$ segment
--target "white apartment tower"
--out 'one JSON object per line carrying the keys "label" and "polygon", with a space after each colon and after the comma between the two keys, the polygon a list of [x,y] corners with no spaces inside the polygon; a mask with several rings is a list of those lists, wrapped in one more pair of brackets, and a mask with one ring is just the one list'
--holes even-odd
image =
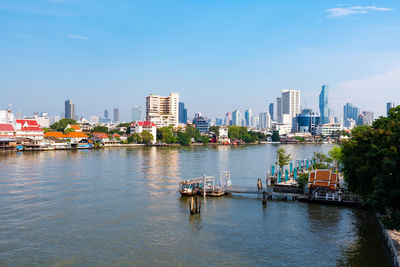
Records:
{"label": "white apartment tower", "polygon": [[166,127],[171,126],[176,127],[178,126],[179,112],[179,93],[169,93],[171,94],[167,97],[152,94],[146,97],[146,120],[152,122],[156,124],[157,128],[162,127]]}
{"label": "white apartment tower", "polygon": [[300,91],[298,90],[282,90],[281,107],[281,114],[289,114],[289,123],[291,123],[293,118],[295,118],[300,112]]}

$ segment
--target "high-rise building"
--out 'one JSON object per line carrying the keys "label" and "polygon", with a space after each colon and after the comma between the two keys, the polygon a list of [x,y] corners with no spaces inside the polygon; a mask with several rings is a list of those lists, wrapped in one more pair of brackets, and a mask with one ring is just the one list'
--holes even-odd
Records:
{"label": "high-rise building", "polygon": [[170,93],[170,96],[164,97],[157,95],[152,94],[146,97],[146,120],[154,123],[158,127],[166,127],[170,126],[177,127],[179,119],[179,93]]}
{"label": "high-rise building", "polygon": [[359,115],[358,121],[358,125],[366,125],[371,126],[373,122],[374,118],[374,113],[370,111],[363,111],[362,114]]}
{"label": "high-rise building", "polygon": [[244,116],[245,115],[244,119],[245,121],[245,125],[242,126],[250,127],[251,125],[252,110],[251,109],[247,109],[246,108],[245,112]]}
{"label": "high-rise building", "polygon": [[209,132],[209,126],[210,128],[209,120],[201,115],[201,113],[196,113],[194,118],[193,123],[194,124],[196,129],[201,133],[205,133]]}
{"label": "high-rise building", "polygon": [[179,102],[179,123],[186,124],[188,119],[187,116],[187,109],[186,109],[184,104],[183,102]]}
{"label": "high-rise building", "polygon": [[313,113],[311,109],[303,109],[302,113],[297,115],[295,119],[295,122],[294,131],[303,133],[308,132],[314,135],[316,134],[316,131],[317,127],[320,123],[320,118],[319,114]]}
{"label": "high-rise building", "polygon": [[282,114],[288,114],[289,116],[289,123],[291,123],[294,117],[295,119],[296,115],[300,113],[300,91],[298,90],[293,90],[289,89],[291,90],[282,90],[281,111],[281,123],[283,123],[282,120]]}
{"label": "high-rise building", "polygon": [[132,123],[133,121],[137,122],[135,121],[141,121],[142,119],[142,110],[141,106],[133,106],[131,109],[131,119]]}
{"label": "high-rise building", "polygon": [[260,128],[259,125],[259,116],[255,115],[254,114],[251,118],[251,127],[256,128],[256,129]]}
{"label": "high-rise building", "polygon": [[114,122],[118,122],[120,121],[119,116],[119,110],[118,108],[114,108],[113,110],[113,114]]}
{"label": "high-rise building", "polygon": [[322,85],[322,88],[319,97],[319,105],[321,121],[322,124],[326,124],[330,122],[329,114],[328,101],[329,87],[326,85]]}
{"label": "high-rise building", "polygon": [[395,107],[395,104],[392,102],[387,102],[387,116],[389,116],[389,111],[390,109]]}
{"label": "high-rise building", "polygon": [[215,121],[215,125],[218,126],[222,126],[223,124],[223,119],[219,118],[216,118]]}
{"label": "high-rise building", "polygon": [[274,105],[275,104],[271,103],[269,105],[269,111],[272,122],[274,119]]}
{"label": "high-rise building", "polygon": [[232,125],[241,126],[242,119],[241,116],[241,112],[238,110],[234,110],[232,113]]}
{"label": "high-rise building", "polygon": [[359,108],[354,106],[350,103],[346,103],[344,106],[344,112],[343,121],[345,121],[347,119],[352,119],[357,122],[359,117],[360,111],[360,109]]}
{"label": "high-rise building", "polygon": [[276,99],[277,105],[277,109],[276,118],[278,123],[282,123],[282,99],[283,98],[279,97]]}
{"label": "high-rise building", "polygon": [[269,112],[264,111],[259,114],[259,128],[262,129],[267,129],[271,128],[271,118]]}
{"label": "high-rise building", "polygon": [[224,120],[224,125],[226,126],[230,126],[232,124],[231,120],[232,122],[232,117],[231,113],[228,112],[228,114],[227,112]]}
{"label": "high-rise building", "polygon": [[64,115],[66,119],[74,119],[75,117],[75,106],[72,102],[71,100],[66,100],[65,103],[65,111]]}
{"label": "high-rise building", "polygon": [[104,118],[107,119],[109,118],[109,114],[108,110],[104,110]]}

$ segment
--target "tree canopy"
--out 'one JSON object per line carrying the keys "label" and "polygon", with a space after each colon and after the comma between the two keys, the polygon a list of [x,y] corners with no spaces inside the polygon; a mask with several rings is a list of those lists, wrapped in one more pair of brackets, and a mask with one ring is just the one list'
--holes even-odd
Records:
{"label": "tree canopy", "polygon": [[49,127],[52,129],[54,129],[60,132],[64,131],[64,130],[68,125],[69,124],[74,125],[72,124],[76,124],[76,120],[72,119],[62,119],[57,122],[56,122]]}
{"label": "tree canopy", "polygon": [[176,143],[177,141],[177,139],[175,135],[172,127],[162,127],[157,129],[157,140],[161,141],[160,142],[169,144]]}
{"label": "tree canopy", "polygon": [[99,125],[94,127],[92,132],[96,132],[107,133],[110,131],[108,131],[108,127],[104,126],[101,126]]}
{"label": "tree canopy", "polygon": [[400,106],[389,110],[389,117],[381,117],[374,122],[372,127],[364,126],[356,127],[352,132],[352,137],[347,141],[342,144],[342,154],[343,170],[344,176],[350,190],[360,195],[370,204],[384,215],[384,221],[387,226],[400,229],[400,141]]}
{"label": "tree canopy", "polygon": [[142,131],[142,133],[140,133],[141,143],[146,144],[151,144],[153,141],[153,135],[148,131],[144,131],[146,130]]}
{"label": "tree canopy", "polygon": [[276,155],[277,160],[275,164],[279,165],[280,169],[284,167],[285,166],[290,163],[291,159],[291,155],[289,154],[287,154],[286,150],[283,148],[281,148],[277,150]]}

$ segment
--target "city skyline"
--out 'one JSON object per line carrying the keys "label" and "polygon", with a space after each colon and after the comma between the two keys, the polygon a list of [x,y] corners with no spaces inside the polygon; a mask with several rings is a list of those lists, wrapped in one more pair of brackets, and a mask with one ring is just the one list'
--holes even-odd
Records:
{"label": "city skyline", "polygon": [[[143,100],[150,92],[165,95],[171,91],[179,92],[187,106],[190,117],[200,110],[209,117],[222,117],[227,111],[251,109],[257,111],[268,110],[268,103],[274,103],[279,91],[288,87],[302,92],[302,99],[307,101],[307,108],[318,110],[318,94],[323,83],[330,86],[330,104],[337,117],[342,117],[342,106],[350,101],[363,109],[373,111],[377,116],[386,114],[385,102],[399,103],[398,86],[400,82],[400,52],[396,44],[400,41],[398,18],[400,3],[396,1],[381,1],[375,6],[353,2],[343,5],[315,1],[308,5],[292,1],[285,3],[262,3],[255,1],[234,4],[228,1],[204,5],[197,3],[182,5],[178,3],[156,3],[150,0],[140,5],[129,1],[121,1],[120,5],[110,5],[103,1],[50,1],[4,1],[0,7],[2,43],[0,54],[2,58],[0,87],[8,92],[0,101],[1,108],[13,103],[13,110],[29,114],[42,109],[53,115],[61,115],[59,103],[71,98],[76,106],[76,114],[88,117],[93,114],[100,115],[104,109],[120,108],[120,120],[129,121],[131,105],[145,106]],[[51,102],[42,103],[46,97],[51,97]],[[97,27],[102,20],[107,27]],[[280,20],[283,16],[296,19]],[[362,12],[354,12],[355,5]],[[203,102],[210,104],[205,110]],[[91,100],[96,93],[96,101]]]}

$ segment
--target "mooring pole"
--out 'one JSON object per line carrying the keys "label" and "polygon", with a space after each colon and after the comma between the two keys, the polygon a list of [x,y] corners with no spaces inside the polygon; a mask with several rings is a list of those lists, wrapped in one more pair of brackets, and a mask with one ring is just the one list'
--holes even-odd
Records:
{"label": "mooring pole", "polygon": [[203,175],[203,187],[204,201],[206,198],[206,177],[204,173]]}

